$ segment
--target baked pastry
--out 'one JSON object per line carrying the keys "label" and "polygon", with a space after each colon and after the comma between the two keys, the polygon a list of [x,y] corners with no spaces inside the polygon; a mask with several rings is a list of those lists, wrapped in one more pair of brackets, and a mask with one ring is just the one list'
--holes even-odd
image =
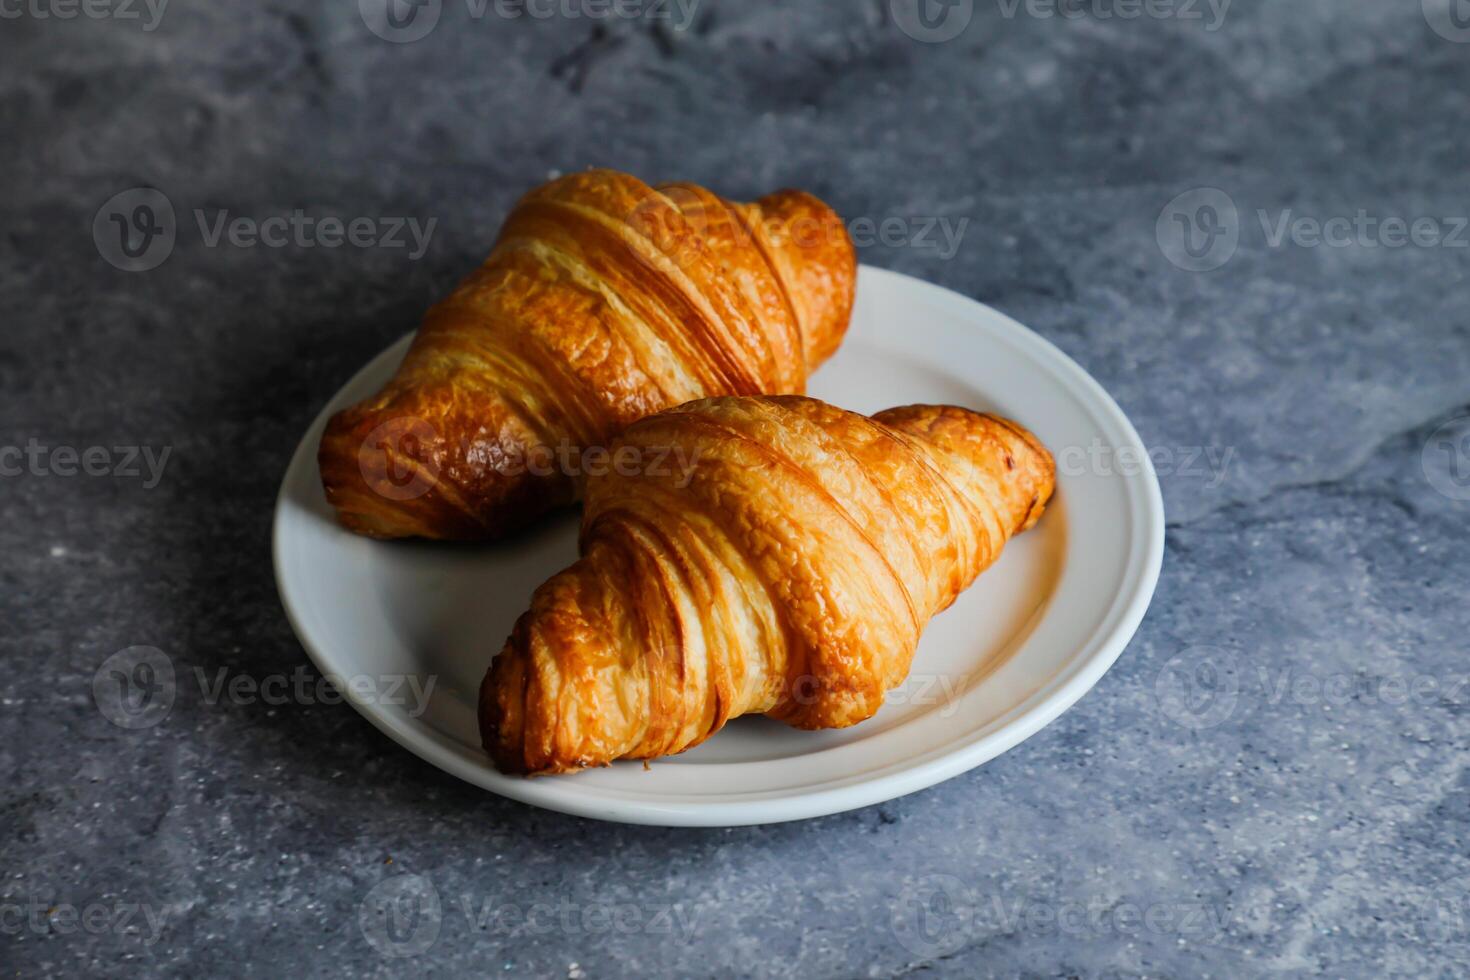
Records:
{"label": "baked pastry", "polygon": [[668,407],[705,396],[803,392],[809,372],[835,351],[849,323],[856,276],[855,252],[841,219],[823,203],[802,191],[782,191],[750,204],[732,203],[692,184],[667,184],[655,189],[626,174],[598,169],[561,178],[532,191],[514,207],[488,260],[446,299],[431,309],[394,378],[377,395],[332,417],[319,446],[319,464],[326,496],[347,528],[373,537],[494,538],[578,497],[584,480],[580,455],[590,447],[603,447],[629,423]]}
{"label": "baked pastry", "polygon": [[1024,428],[1003,419],[949,406],[893,408],[869,418],[799,396],[703,399],[631,425],[612,448],[618,466],[588,482],[579,560],[541,586],[485,677],[479,707],[483,743],[498,767],[508,773],[548,774],[678,753],[698,744],[736,716],[758,712],[802,729],[843,728],[870,718],[907,674],[922,628],[999,556],[1008,538],[1036,524],[1054,490],[1054,463],[1048,451]]}

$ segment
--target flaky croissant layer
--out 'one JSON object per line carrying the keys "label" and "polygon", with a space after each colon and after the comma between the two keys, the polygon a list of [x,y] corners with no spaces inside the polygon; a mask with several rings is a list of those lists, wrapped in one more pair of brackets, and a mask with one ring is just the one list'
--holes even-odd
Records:
{"label": "flaky croissant layer", "polygon": [[694,184],[669,184],[655,189],[626,174],[597,169],[560,178],[531,192],[513,209],[487,262],[428,314],[398,373],[380,393],[332,418],[320,444],[319,463],[326,494],[346,528],[375,537],[488,538],[516,529],[545,511],[576,499],[583,483],[580,466],[536,466],[536,462],[605,445],[636,419],[693,399],[718,395],[802,392],[809,372],[835,351],[848,325],[856,278],[855,253],[842,221],[826,205],[802,191],[782,191],[750,204],[731,203]]}
{"label": "flaky croissant layer", "polygon": [[[748,397],[698,400],[633,424],[614,445],[647,464],[589,480],[579,561],[541,586],[486,676],[479,705],[483,742],[499,768],[510,773],[543,774],[679,753],[702,742],[734,717],[758,712],[803,729],[846,727],[871,717],[907,674],[922,628],[999,556],[1006,540],[1037,522],[1055,488],[1053,459],[1034,437],[1013,422],[955,407],[911,405],[866,417],[802,397]],[[675,453],[692,464],[686,469],[651,464]]]}

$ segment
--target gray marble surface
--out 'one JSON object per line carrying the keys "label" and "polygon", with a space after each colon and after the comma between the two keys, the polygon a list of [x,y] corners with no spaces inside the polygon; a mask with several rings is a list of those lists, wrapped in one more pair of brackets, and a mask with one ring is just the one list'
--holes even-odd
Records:
{"label": "gray marble surface", "polygon": [[[0,20],[0,391],[0,766],[0,964],[6,975],[1005,976],[1463,976],[1470,968],[1470,671],[1470,423],[1469,239],[1470,34],[1444,0],[1237,0],[1233,3],[991,0],[931,9],[933,32],[900,2],[703,3],[667,6],[671,19],[593,18],[598,3],[541,3],[546,18],[448,0],[427,37],[397,42],[372,4],[174,2],[163,8],[25,0]],[[1050,728],[980,770],[884,806],[791,825],[716,831],[642,829],[584,822],[500,800],[428,768],[341,704],[212,704],[185,689],[161,724],[129,731],[99,712],[93,677],[116,650],[153,645],[182,670],[288,677],[306,661],[275,598],[267,537],[274,494],[294,443],[328,396],[481,258],[512,200],[547,175],[595,164],[706,183],[739,198],[789,184],[811,188],[852,219],[969,222],[951,250],[900,233],[863,248],[863,260],[943,284],[1014,315],[1070,353],[1113,393],[1159,456],[1170,521],[1163,579],[1140,634],[1098,687]],[[302,208],[308,216],[435,219],[425,247],[212,244],[193,212],[261,220]],[[172,252],[150,272],[128,266],[105,202],[145,185],[162,192],[176,212]],[[441,900],[438,934],[418,956],[395,957],[416,935],[363,930],[363,906],[406,875],[428,880]]]}

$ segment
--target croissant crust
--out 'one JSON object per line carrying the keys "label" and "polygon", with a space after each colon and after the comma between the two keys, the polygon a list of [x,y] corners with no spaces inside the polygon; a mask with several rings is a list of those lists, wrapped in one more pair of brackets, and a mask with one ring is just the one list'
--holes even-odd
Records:
{"label": "croissant crust", "polygon": [[801,393],[809,373],[836,349],[848,325],[856,276],[855,253],[841,220],[823,203],[802,191],[782,191],[750,204],[732,203],[692,184],[668,184],[655,189],[626,174],[598,169],[561,178],[530,192],[512,211],[488,260],[443,301],[430,310],[397,373],[381,392],[331,418],[319,447],[319,464],[326,495],[345,527],[371,537],[496,538],[581,495],[581,452],[603,446],[635,420],[690,400],[717,395]]}
{"label": "croissant crust", "polygon": [[1006,541],[1037,522],[1054,490],[1053,459],[1034,437],[1013,422],[952,406],[909,406],[866,417],[798,396],[701,400],[634,423],[614,445],[638,465],[589,480],[580,543],[582,558],[541,586],[486,676],[479,703],[483,740],[499,769],[516,774],[562,773],[623,759],[649,759],[687,750],[742,714],[764,714],[802,729],[841,728],[870,718],[906,676],[923,627],[999,556]]}

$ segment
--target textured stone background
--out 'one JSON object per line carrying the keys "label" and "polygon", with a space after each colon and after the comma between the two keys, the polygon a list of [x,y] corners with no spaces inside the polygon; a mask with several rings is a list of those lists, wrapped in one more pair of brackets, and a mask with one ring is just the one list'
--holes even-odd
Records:
{"label": "textured stone background", "polygon": [[[38,18],[50,0],[30,0],[0,21],[0,445],[170,447],[163,480],[25,474],[0,478],[0,766],[0,964],[8,974],[294,975],[781,976],[1463,976],[1470,967],[1467,537],[1470,445],[1431,434],[1470,411],[1469,248],[1271,245],[1256,214],[1450,218],[1469,214],[1470,46],[1436,0],[1235,0],[1223,19],[1117,18],[1102,0],[1071,20],[981,0],[957,39],[919,44],[896,26],[886,2],[703,2],[687,31],[648,20],[469,18],[463,0],[448,0],[432,34],[407,45],[374,36],[354,3],[171,3],[160,20]],[[1097,688],[1052,727],[978,771],[885,806],[792,825],[722,831],[653,830],[588,823],[500,800],[429,769],[343,706],[213,706],[183,694],[164,723],[136,733],[110,725],[92,701],[92,675],[113,651],[141,643],[165,649],[180,669],[287,675],[305,661],[274,595],[267,539],[273,496],[296,439],[331,392],[481,258],[512,199],[550,174],[593,164],[707,183],[737,198],[789,184],[812,188],[849,217],[970,220],[952,258],[915,246],[865,248],[864,260],[944,284],[1014,315],[1073,355],[1117,397],[1151,447],[1235,453],[1224,470],[1162,473],[1171,522],[1163,580],[1138,638]],[[196,208],[261,218],[296,207],[317,215],[438,217],[429,250],[205,247],[189,214]],[[143,184],[164,191],[180,215],[177,247],[159,269],[130,275],[102,261],[90,228],[112,195]],[[439,940],[416,960],[385,959],[359,929],[358,909],[373,886],[404,872],[428,877],[445,903]],[[1196,275],[1168,262],[1155,225],[1172,198],[1201,186],[1222,189],[1238,207],[1239,249],[1222,269]],[[460,896],[476,908],[543,902],[573,911],[536,930],[469,921]],[[105,927],[69,929],[62,906],[104,905]],[[595,911],[630,907],[643,916],[636,932],[610,928]],[[163,916],[160,932],[116,919],[134,903]],[[650,921],[657,905],[673,907],[669,931]]]}

